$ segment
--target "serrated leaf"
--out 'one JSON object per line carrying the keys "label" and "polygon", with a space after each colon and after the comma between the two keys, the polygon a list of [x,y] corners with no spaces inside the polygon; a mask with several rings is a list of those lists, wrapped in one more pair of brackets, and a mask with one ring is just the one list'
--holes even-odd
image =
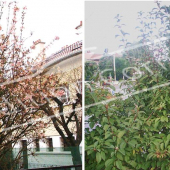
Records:
{"label": "serrated leaf", "polygon": [[116,165],[118,169],[122,169],[122,165],[121,161],[116,161]]}
{"label": "serrated leaf", "polygon": [[125,133],[125,131],[120,131],[117,136],[118,136],[118,137],[120,140]]}
{"label": "serrated leaf", "polygon": [[168,117],[164,116],[161,117],[161,122],[168,122]]}
{"label": "serrated leaf", "polygon": [[107,131],[110,126],[106,124],[105,126],[104,124],[104,130]]}
{"label": "serrated leaf", "polygon": [[161,118],[156,118],[155,121],[155,123],[159,121],[160,119]]}
{"label": "serrated leaf", "polygon": [[164,143],[161,143],[160,146],[161,150],[164,150]]}
{"label": "serrated leaf", "polygon": [[168,145],[170,140],[168,138],[165,143],[165,147],[166,149]]}
{"label": "serrated leaf", "polygon": [[96,156],[96,160],[99,164],[101,160],[101,155],[98,151],[97,153]]}
{"label": "serrated leaf", "polygon": [[123,160],[123,157],[121,153],[119,152],[117,152],[117,157],[119,160]]}
{"label": "serrated leaf", "polygon": [[130,165],[135,168],[137,165],[138,164],[134,161],[132,161],[131,160]]}
{"label": "serrated leaf", "polygon": [[110,132],[106,132],[105,134],[105,138],[106,140],[109,136],[110,138],[111,133]]}
{"label": "serrated leaf", "polygon": [[104,122],[108,123],[108,120],[105,116],[103,119],[103,123]]}
{"label": "serrated leaf", "polygon": [[99,170],[104,169],[104,165],[105,165],[103,161],[102,163],[101,163],[96,166],[96,170]]}
{"label": "serrated leaf", "polygon": [[137,144],[136,140],[132,140],[127,143],[133,147],[135,147],[136,143]]}
{"label": "serrated leaf", "polygon": [[126,142],[124,140],[122,143],[121,141],[120,148],[120,149],[124,149],[126,146]]}
{"label": "serrated leaf", "polygon": [[90,122],[89,125],[91,129],[94,127],[95,123],[94,122]]}
{"label": "serrated leaf", "polygon": [[101,151],[101,157],[105,162],[105,158],[106,158],[105,152]]}
{"label": "serrated leaf", "polygon": [[125,150],[123,149],[119,149],[119,152],[124,155],[125,155]]}
{"label": "serrated leaf", "polygon": [[107,167],[111,165],[112,163],[113,165],[113,159],[108,159],[105,163],[105,167]]}
{"label": "serrated leaf", "polygon": [[167,139],[169,139],[170,141],[170,134],[168,134]]}

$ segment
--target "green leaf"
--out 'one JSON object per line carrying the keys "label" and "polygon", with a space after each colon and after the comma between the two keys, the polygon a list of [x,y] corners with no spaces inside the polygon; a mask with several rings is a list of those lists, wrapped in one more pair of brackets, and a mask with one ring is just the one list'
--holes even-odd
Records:
{"label": "green leaf", "polygon": [[151,164],[151,162],[147,161],[144,165],[145,170],[148,170]]}
{"label": "green leaf", "polygon": [[104,122],[108,123],[108,119],[105,117],[103,117],[103,122]]}
{"label": "green leaf", "polygon": [[159,121],[155,121],[154,127],[156,130],[159,124]]}
{"label": "green leaf", "polygon": [[89,155],[95,152],[92,150],[88,150],[87,153],[87,155]]}
{"label": "green leaf", "polygon": [[101,155],[98,151],[97,153],[96,156],[96,160],[99,164],[101,160]]}
{"label": "green leaf", "polygon": [[90,122],[89,127],[90,125],[91,130],[94,126],[96,124],[94,122]]}
{"label": "green leaf", "polygon": [[137,142],[136,140],[132,140],[128,142],[129,145],[133,147],[136,147],[134,146],[138,143]]}
{"label": "green leaf", "polygon": [[155,123],[159,121],[160,119],[161,118],[156,118],[155,121]]}
{"label": "green leaf", "polygon": [[139,96],[137,95],[135,95],[135,97],[138,101],[139,100]]}
{"label": "green leaf", "polygon": [[120,131],[117,136],[119,137],[117,138],[121,138],[125,133],[125,131]]}
{"label": "green leaf", "polygon": [[169,139],[170,141],[170,134],[168,134],[167,139]]}
{"label": "green leaf", "polygon": [[95,147],[97,146],[99,142],[97,140],[94,144],[94,148]]}
{"label": "green leaf", "polygon": [[110,126],[106,124],[105,126],[104,124],[104,130],[107,131]]}
{"label": "green leaf", "polygon": [[94,93],[92,92],[91,91],[91,95],[95,102],[95,103],[99,101],[98,100]]}
{"label": "green leaf", "polygon": [[101,151],[101,157],[104,161],[106,157],[105,152]]}
{"label": "green leaf", "polygon": [[104,169],[104,164],[105,166],[104,162],[101,163],[96,165],[96,170],[99,170]]}
{"label": "green leaf", "polygon": [[123,160],[123,158],[122,154],[119,153],[121,152],[117,152],[117,157],[119,160]]}
{"label": "green leaf", "polygon": [[153,170],[156,168],[156,161],[152,161],[151,165],[152,165]]}
{"label": "green leaf", "polygon": [[129,162],[129,156],[127,155],[125,155],[125,160],[128,164]]}
{"label": "green leaf", "polygon": [[132,161],[131,160],[130,165],[135,168],[137,165],[138,164],[134,161]]}
{"label": "green leaf", "polygon": [[117,145],[119,145],[121,141],[121,139],[119,138],[117,138]]}
{"label": "green leaf", "polygon": [[162,161],[158,161],[157,164],[158,168],[159,166],[160,168]]}
{"label": "green leaf", "polygon": [[164,143],[161,143],[160,146],[161,150],[164,150]]}
{"label": "green leaf", "polygon": [[154,155],[154,153],[150,153],[147,155],[147,159],[145,160],[150,160]]}
{"label": "green leaf", "polygon": [[126,146],[126,142],[124,140],[122,143],[121,141],[120,148],[120,149],[124,149]]}
{"label": "green leaf", "polygon": [[112,163],[113,165],[113,159],[108,159],[105,163],[105,167],[107,167],[111,165]]}
{"label": "green leaf", "polygon": [[165,143],[165,147],[166,149],[168,145],[170,140],[168,139]]}
{"label": "green leaf", "polygon": [[125,155],[125,150],[120,148],[119,151],[121,154]]}
{"label": "green leaf", "polygon": [[110,132],[106,132],[105,135],[105,139],[106,139],[111,136],[111,133]]}
{"label": "green leaf", "polygon": [[166,170],[166,168],[167,162],[165,161],[164,160],[161,166],[161,170]]}
{"label": "green leaf", "polygon": [[163,113],[164,117],[167,113],[166,110],[164,110]]}
{"label": "green leaf", "polygon": [[122,162],[120,161],[116,161],[116,165],[118,169],[122,169]]}
{"label": "green leaf", "polygon": [[161,118],[161,122],[168,122],[168,117],[166,116],[162,116]]}

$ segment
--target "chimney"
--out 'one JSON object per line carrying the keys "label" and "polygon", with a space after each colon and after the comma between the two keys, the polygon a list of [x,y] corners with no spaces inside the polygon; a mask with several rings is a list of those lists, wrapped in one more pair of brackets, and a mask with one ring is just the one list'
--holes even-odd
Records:
{"label": "chimney", "polygon": [[82,26],[82,21],[80,21],[80,25],[79,25],[74,29],[78,29],[77,30],[81,28]]}
{"label": "chimney", "polygon": [[35,45],[35,49],[33,51],[33,56],[37,58],[37,56],[40,60],[44,60],[46,56],[45,55],[45,51],[43,51],[45,42],[42,42],[41,39],[39,39],[36,41],[32,43]]}

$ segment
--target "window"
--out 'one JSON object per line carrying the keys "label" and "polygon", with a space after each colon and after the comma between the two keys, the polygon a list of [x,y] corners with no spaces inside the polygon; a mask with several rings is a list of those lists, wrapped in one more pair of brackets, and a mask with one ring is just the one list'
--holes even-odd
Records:
{"label": "window", "polygon": [[47,141],[48,151],[53,151],[53,142],[52,138],[47,138]]}
{"label": "window", "polygon": [[40,151],[39,139],[35,139],[35,151],[38,152]]}

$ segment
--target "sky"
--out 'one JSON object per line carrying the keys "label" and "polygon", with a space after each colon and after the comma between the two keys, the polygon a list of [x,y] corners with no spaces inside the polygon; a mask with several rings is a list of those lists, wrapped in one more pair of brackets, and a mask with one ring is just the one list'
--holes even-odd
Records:
{"label": "sky", "polygon": [[[78,26],[83,19],[84,13],[84,5],[83,0],[18,0],[18,5],[20,8],[26,6],[27,8],[27,12],[25,18],[25,26],[24,35],[25,37],[29,36],[32,30],[33,34],[32,38],[28,39],[27,44],[31,44],[32,46],[33,41],[40,39],[48,45],[55,36],[59,36],[60,40],[58,41],[46,52],[48,56],[53,53],[54,53],[59,50],[64,46],[69,45],[80,40],[82,40],[82,35],[84,34],[76,35],[77,31],[76,32],[75,27]],[[7,0],[7,4],[9,2],[11,2]]]}
{"label": "sky", "polygon": [[[120,42],[118,38],[115,38],[115,36],[118,32],[117,28],[115,27],[116,21],[114,18],[117,14],[119,14],[124,17],[123,18],[122,22],[126,25],[124,28],[125,32],[131,33],[128,37],[129,42],[133,43],[138,41],[137,37],[140,33],[134,28],[140,24],[137,20],[137,12],[141,11],[145,12],[149,12],[152,8],[156,7],[156,4],[152,1],[88,1],[86,2],[85,3],[85,50],[100,54],[104,53],[105,48],[108,48],[108,52],[111,53],[115,51],[119,50],[119,48]],[[170,1],[168,2],[163,2],[163,4],[170,5]]]}

